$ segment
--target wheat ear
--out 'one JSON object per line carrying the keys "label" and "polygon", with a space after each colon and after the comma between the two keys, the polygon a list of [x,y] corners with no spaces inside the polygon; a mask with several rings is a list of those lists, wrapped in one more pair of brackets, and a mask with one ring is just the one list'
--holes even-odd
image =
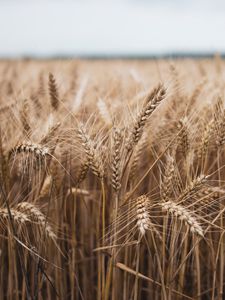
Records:
{"label": "wheat ear", "polygon": [[57,123],[50,127],[48,131],[45,135],[46,136],[43,136],[40,142],[40,144],[44,145],[45,144],[51,140],[55,135],[57,131],[61,124],[59,121],[58,123]]}
{"label": "wheat ear", "polygon": [[107,126],[111,127],[112,125],[112,119],[108,108],[104,100],[100,98],[97,103],[97,108],[98,106],[99,113],[101,117]]}
{"label": "wheat ear", "polygon": [[31,130],[29,119],[29,106],[28,101],[29,100],[25,99],[22,104],[22,109],[20,111],[20,117],[23,127],[23,129],[26,136],[27,133],[28,135]]}
{"label": "wheat ear", "polygon": [[188,153],[190,148],[189,133],[188,127],[187,125],[188,121],[186,117],[183,117],[185,118],[179,120],[177,126],[177,127],[179,131],[178,138],[181,148],[182,151],[185,157]]}
{"label": "wheat ear", "polygon": [[120,189],[121,185],[120,180],[121,182],[120,176],[121,178],[121,153],[120,153],[122,141],[122,137],[121,130],[117,128],[113,130],[113,146],[112,165],[112,180],[111,178],[113,188],[116,192],[117,191]]}
{"label": "wheat ear", "polygon": [[88,161],[88,163],[94,174],[100,178],[103,178],[104,173],[104,169],[103,167],[101,158],[99,154],[94,147],[93,142],[87,133],[83,125],[81,123],[78,128],[78,136],[81,141],[83,147],[85,151]]}
{"label": "wheat ear", "polygon": [[143,133],[143,129],[147,122],[149,118],[162,101],[165,97],[166,91],[162,84],[159,84],[150,94],[146,99],[142,110],[138,115],[131,133],[126,145],[128,153],[129,152],[130,152],[134,146],[135,145],[137,144],[141,137]]}
{"label": "wheat ear", "polygon": [[49,92],[51,103],[51,105],[54,110],[58,110],[59,106],[59,98],[58,89],[56,83],[56,81],[52,73],[49,73],[49,83],[48,81],[49,88]]}
{"label": "wheat ear", "polygon": [[202,228],[198,221],[197,221],[196,217],[192,215],[192,214],[189,210],[182,206],[170,200],[169,201],[162,203],[161,204],[162,209],[170,214],[171,214],[176,217],[181,221],[185,221],[183,222],[189,227],[191,232],[198,235],[202,237],[204,237],[204,233]]}
{"label": "wheat ear", "polygon": [[25,213],[31,220],[33,220],[44,230],[48,237],[55,241],[56,237],[56,236],[52,228],[48,223],[46,219],[46,216],[34,205],[30,203],[26,202],[20,202],[16,207],[17,210],[23,212],[21,213]]}
{"label": "wheat ear", "polygon": [[23,142],[15,147],[9,151],[9,159],[13,153],[17,154],[18,153],[29,153],[33,154],[38,158],[42,158],[42,159],[50,155],[50,151],[49,148],[41,146],[41,145],[30,142]]}
{"label": "wheat ear", "polygon": [[137,170],[138,164],[141,160],[141,156],[143,151],[146,150],[147,145],[148,147],[148,143],[149,141],[148,136],[146,132],[144,132],[139,142],[136,147],[132,158],[130,172],[129,176],[129,180],[132,180],[135,176]]}
{"label": "wheat ear", "polygon": [[[31,222],[28,215],[25,213],[13,208],[10,209],[10,214],[13,220],[18,223],[23,224],[26,222]],[[9,213],[7,208],[0,208],[0,219],[1,221],[8,220],[10,218]]]}
{"label": "wheat ear", "polygon": [[199,158],[203,159],[205,156],[207,152],[210,138],[215,128],[215,120],[213,119],[205,126],[201,141],[200,147],[198,153],[199,151]]}
{"label": "wheat ear", "polygon": [[175,169],[175,162],[173,157],[169,155],[167,155],[166,162],[165,170],[161,186],[161,192],[162,198],[164,201],[168,200],[170,193],[172,189],[172,181],[174,177]]}
{"label": "wheat ear", "polygon": [[179,202],[182,198],[183,199],[188,195],[192,194],[193,193],[205,183],[208,177],[209,176],[207,176],[203,174],[200,175],[191,181],[189,184],[183,191],[179,197]]}
{"label": "wheat ear", "polygon": [[149,229],[151,224],[150,219],[150,215],[148,211],[149,198],[147,196],[143,195],[141,196],[139,196],[136,200],[136,210],[137,208],[136,215],[136,223],[139,231],[142,236],[145,235],[147,229],[148,231]]}

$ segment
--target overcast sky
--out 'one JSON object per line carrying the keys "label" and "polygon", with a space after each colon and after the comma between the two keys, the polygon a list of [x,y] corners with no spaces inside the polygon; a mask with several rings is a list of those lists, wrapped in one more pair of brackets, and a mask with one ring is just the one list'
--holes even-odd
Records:
{"label": "overcast sky", "polygon": [[46,56],[57,55],[137,55],[160,54],[170,54],[176,52],[225,52],[225,40],[224,36],[225,22],[225,0],[191,0],[187,1],[177,0],[159,0],[155,1],[149,0],[113,0],[109,1],[93,0],[58,0],[0,0],[0,56],[15,57],[26,55]]}

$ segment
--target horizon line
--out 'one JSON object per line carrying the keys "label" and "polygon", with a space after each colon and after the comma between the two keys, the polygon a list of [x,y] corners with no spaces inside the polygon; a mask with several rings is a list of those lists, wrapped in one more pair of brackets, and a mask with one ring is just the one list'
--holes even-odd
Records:
{"label": "horizon line", "polygon": [[196,52],[185,51],[183,52],[168,52],[156,54],[157,53],[149,54],[118,54],[100,54],[102,53],[96,54],[58,54],[46,55],[28,54],[11,56],[5,55],[0,55],[0,61],[5,60],[41,60],[72,59],[82,59],[93,60],[104,59],[108,60],[113,59],[123,59],[127,60],[132,59],[138,59],[142,60],[153,59],[166,59],[173,58],[171,59],[188,58],[212,58],[216,56],[220,56],[221,58],[225,58],[225,52],[216,52],[212,51],[206,52],[202,51]]}

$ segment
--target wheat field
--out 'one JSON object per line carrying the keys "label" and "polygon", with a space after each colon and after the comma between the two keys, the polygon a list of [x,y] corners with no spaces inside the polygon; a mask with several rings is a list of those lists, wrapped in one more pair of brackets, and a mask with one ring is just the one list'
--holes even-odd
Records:
{"label": "wheat field", "polygon": [[0,299],[16,300],[21,299],[39,300],[44,299],[118,300],[143,299],[224,299],[225,265],[225,239],[224,235],[225,197],[225,63],[218,55],[211,59],[143,60],[68,60],[36,61],[32,60],[0,61],[0,271]]}

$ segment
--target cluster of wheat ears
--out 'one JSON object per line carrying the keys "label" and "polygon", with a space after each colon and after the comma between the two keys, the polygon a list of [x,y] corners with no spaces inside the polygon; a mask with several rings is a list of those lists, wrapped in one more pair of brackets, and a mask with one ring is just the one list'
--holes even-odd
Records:
{"label": "cluster of wheat ears", "polygon": [[0,299],[86,299],[114,299],[223,299],[225,272],[225,239],[224,235],[225,197],[225,73],[224,62],[218,56],[211,60],[105,61],[0,61]]}

